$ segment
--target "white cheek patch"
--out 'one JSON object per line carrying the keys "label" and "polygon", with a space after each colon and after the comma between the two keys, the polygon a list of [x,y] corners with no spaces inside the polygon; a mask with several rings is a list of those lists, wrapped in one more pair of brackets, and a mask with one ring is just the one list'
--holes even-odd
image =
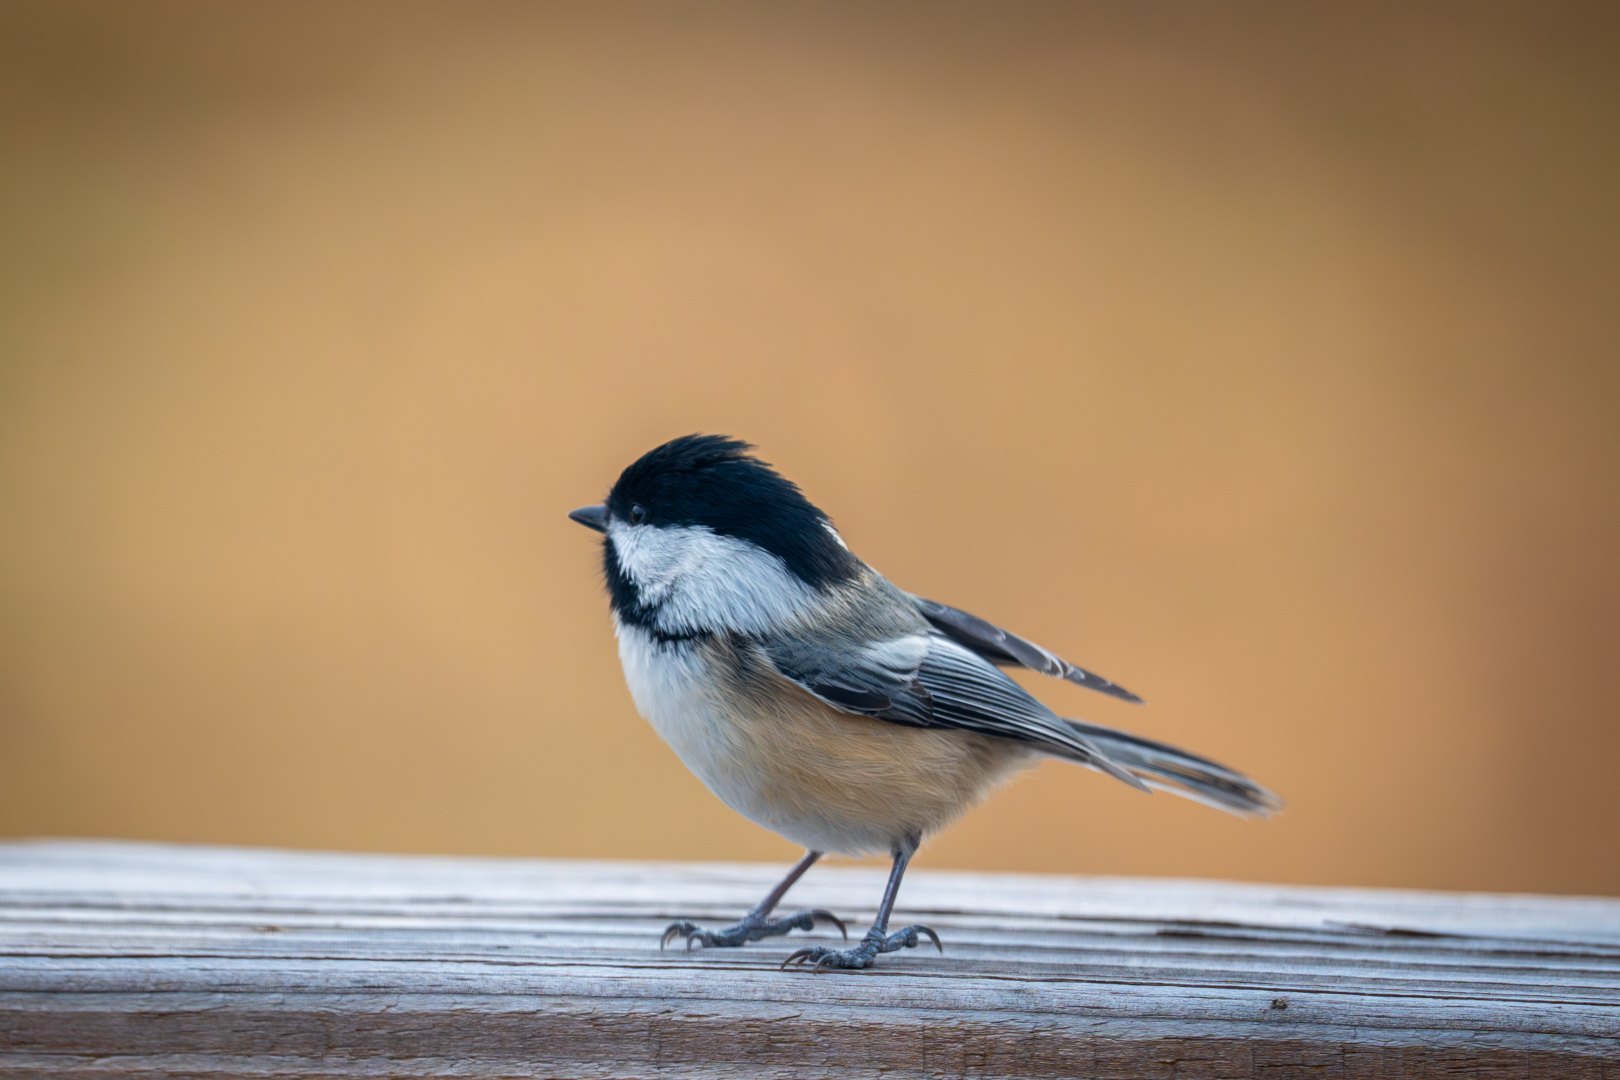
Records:
{"label": "white cheek patch", "polygon": [[660,527],[646,525],[634,526],[614,521],[607,528],[622,570],[634,582],[643,605],[653,610],[658,629],[671,634],[724,629],[745,633],[763,633],[812,610],[817,601],[813,590],[790,572],[779,558],[744,540],[716,534],[704,526]]}

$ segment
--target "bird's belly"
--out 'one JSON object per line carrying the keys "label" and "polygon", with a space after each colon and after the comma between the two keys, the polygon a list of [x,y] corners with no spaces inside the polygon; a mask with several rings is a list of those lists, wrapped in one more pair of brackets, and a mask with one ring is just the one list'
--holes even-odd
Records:
{"label": "bird's belly", "polygon": [[855,855],[886,852],[944,827],[1014,773],[1032,763],[1036,755],[1018,743],[956,730],[913,728],[840,712],[774,673],[755,672],[739,683],[736,658],[726,646],[693,642],[660,644],[632,626],[619,628],[621,660],[637,708],[700,780],[732,809],[809,849]]}

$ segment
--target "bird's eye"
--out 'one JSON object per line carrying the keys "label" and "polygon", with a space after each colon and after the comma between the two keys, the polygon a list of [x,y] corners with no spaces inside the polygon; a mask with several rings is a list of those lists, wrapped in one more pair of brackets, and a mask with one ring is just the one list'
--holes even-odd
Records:
{"label": "bird's eye", "polygon": [[648,516],[647,510],[641,504],[636,504],[631,507],[629,518],[632,525],[639,525],[645,522]]}

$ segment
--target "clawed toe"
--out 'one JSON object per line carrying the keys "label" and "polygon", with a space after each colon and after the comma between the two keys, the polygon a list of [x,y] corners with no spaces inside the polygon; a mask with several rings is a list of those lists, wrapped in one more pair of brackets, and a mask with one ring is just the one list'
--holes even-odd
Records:
{"label": "clawed toe", "polygon": [[829,970],[861,970],[871,967],[879,954],[917,946],[924,935],[943,953],[943,946],[938,936],[931,928],[914,924],[888,935],[874,927],[855,948],[844,950],[836,950],[818,946],[802,948],[789,955],[779,967],[784,970],[791,966],[805,967],[814,972]]}
{"label": "clawed toe", "polygon": [[[795,951],[782,961],[779,970],[785,970],[792,965],[801,965],[814,961],[813,970],[820,970],[821,962],[830,956],[840,955],[839,951],[818,947],[807,947]],[[848,950],[850,954],[857,950]]]}
{"label": "clawed toe", "polygon": [[683,920],[671,923],[664,931],[660,945],[661,952],[678,937],[684,937],[688,952],[696,945],[707,947],[736,947],[768,937],[786,934],[793,930],[812,931],[819,922],[835,926],[847,942],[848,934],[844,922],[832,913],[823,909],[814,909],[799,912],[780,919],[770,920],[751,913],[736,925],[713,931],[704,929],[692,922]]}
{"label": "clawed toe", "polygon": [[847,927],[844,922],[834,914],[824,909],[813,909],[806,912],[798,913],[802,916],[808,916],[811,924],[802,928],[807,930],[812,929],[817,921],[829,923],[839,930],[843,940],[848,941]]}
{"label": "clawed toe", "polygon": [[871,967],[880,949],[867,940],[860,945],[848,950],[838,950],[821,947],[810,947],[797,950],[783,961],[778,970],[785,970],[791,965],[803,966],[814,972],[829,970],[861,970]]}
{"label": "clawed toe", "polygon": [[663,933],[660,943],[661,952],[676,938],[684,935],[688,951],[690,951],[694,937],[701,934],[702,930],[695,924],[688,921],[677,921],[669,925]]}
{"label": "clawed toe", "polygon": [[888,937],[885,942],[884,952],[894,951],[902,947],[916,947],[919,943],[919,935],[924,935],[932,941],[939,953],[944,954],[942,942],[935,931],[924,925],[914,925],[905,928]]}

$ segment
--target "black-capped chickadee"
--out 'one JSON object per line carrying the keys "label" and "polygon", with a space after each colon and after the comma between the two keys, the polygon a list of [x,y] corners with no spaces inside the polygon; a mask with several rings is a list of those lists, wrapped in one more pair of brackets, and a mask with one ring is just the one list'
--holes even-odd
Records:
{"label": "black-capped chickadee", "polygon": [[726,437],[693,435],[666,442],[624,469],[603,505],[574,510],[570,518],[604,534],[604,567],[623,669],[637,708],[693,772],[730,808],[808,849],[787,877],[737,925],[713,931],[680,921],[665,930],[664,945],[678,937],[710,947],[735,946],[827,921],[844,930],[842,922],[824,910],[770,918],[781,897],[823,853],[892,855],[893,866],[873,927],[855,948],[801,948],[783,962],[842,969],[869,968],[877,955],[939,938],[924,925],[887,930],[903,871],[919,844],[1045,754],[1100,770],[1138,789],[1162,788],[1237,814],[1265,816],[1280,806],[1278,798],[1238,772],[1173,747],[1115,730],[1059,717],[997,669],[1018,665],[1135,703],[1131,692],[970,614],[902,591],[850,553],[829,519],[790,482],[748,453],[752,446]]}

